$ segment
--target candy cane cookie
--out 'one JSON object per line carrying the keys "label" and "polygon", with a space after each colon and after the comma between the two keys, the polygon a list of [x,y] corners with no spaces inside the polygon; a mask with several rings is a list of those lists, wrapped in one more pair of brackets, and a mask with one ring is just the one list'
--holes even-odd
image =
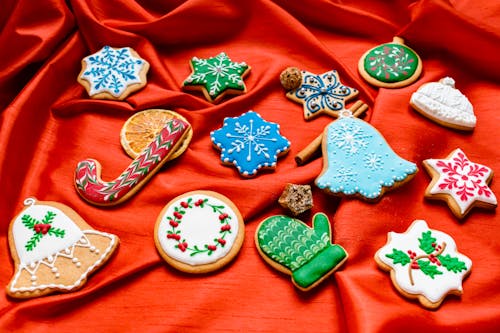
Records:
{"label": "candy cane cookie", "polygon": [[101,178],[101,166],[99,162],[93,159],[87,159],[79,162],[75,171],[74,181],[77,192],[83,199],[92,204],[102,206],[115,205],[123,202],[130,198],[167,162],[169,157],[178,147],[188,133],[190,128],[190,124],[180,119],[172,119],[165,126],[156,137],[127,168],[120,176],[113,180],[105,183]]}

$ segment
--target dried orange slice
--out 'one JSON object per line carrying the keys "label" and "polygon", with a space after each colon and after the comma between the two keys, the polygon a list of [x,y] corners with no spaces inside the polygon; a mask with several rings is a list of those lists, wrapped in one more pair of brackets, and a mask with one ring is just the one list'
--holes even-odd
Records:
{"label": "dried orange slice", "polygon": [[[144,148],[148,146],[159,133],[170,119],[176,118],[188,122],[183,116],[173,111],[161,109],[149,109],[134,114],[126,121],[121,130],[120,137],[121,144],[126,153],[132,158],[136,158]],[[191,127],[183,141],[170,157],[169,160],[175,159],[183,153],[187,148],[192,138],[193,132]]]}

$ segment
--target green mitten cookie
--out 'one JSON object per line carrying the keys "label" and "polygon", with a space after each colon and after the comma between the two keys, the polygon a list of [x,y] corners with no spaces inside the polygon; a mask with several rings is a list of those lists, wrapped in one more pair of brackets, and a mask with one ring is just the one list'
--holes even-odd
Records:
{"label": "green mitten cookie", "polygon": [[340,267],[348,257],[347,253],[341,246],[331,243],[331,232],[328,217],[322,213],[318,213],[313,218],[313,229],[301,221],[290,217],[280,215],[268,217],[258,226],[255,236],[255,241],[259,252],[266,261],[276,269],[292,276],[292,281],[296,287],[305,291],[314,287]]}

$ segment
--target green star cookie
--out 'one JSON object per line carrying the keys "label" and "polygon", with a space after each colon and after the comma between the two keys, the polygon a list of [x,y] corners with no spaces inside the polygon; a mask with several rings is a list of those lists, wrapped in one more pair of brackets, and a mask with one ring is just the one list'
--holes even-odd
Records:
{"label": "green star cookie", "polygon": [[234,95],[246,93],[246,87],[243,81],[243,77],[249,73],[251,68],[244,62],[237,63],[232,61],[223,51],[216,56],[206,59],[201,59],[197,57],[192,58],[190,64],[192,71],[191,75],[183,82],[183,88],[187,90],[201,90],[207,99],[211,102],[215,103],[222,99],[225,94],[232,94]]}

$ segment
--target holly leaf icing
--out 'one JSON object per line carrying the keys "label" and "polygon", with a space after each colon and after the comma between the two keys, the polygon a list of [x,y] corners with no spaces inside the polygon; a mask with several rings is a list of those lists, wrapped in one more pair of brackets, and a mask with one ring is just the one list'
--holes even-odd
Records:
{"label": "holly leaf icing", "polygon": [[423,250],[425,253],[429,254],[433,253],[435,249],[432,245],[432,244],[436,242],[436,238],[432,237],[431,232],[430,230],[422,233],[422,237],[418,239],[419,241],[419,248]]}
{"label": "holly leaf icing", "polygon": [[456,257],[452,257],[448,254],[444,255],[441,255],[437,256],[443,267],[444,267],[449,271],[456,273],[467,270],[465,263],[461,261],[457,258]]}
{"label": "holly leaf icing", "polygon": [[411,262],[411,260],[409,256],[404,252],[400,250],[394,249],[393,248],[393,252],[391,254],[387,254],[386,257],[393,259],[393,263],[396,264],[400,264],[404,266],[409,263]]}
{"label": "holly leaf icing", "polygon": [[444,274],[440,271],[439,271],[437,267],[433,265],[428,261],[420,260],[417,261],[417,262],[421,271],[426,275],[430,276],[433,280],[435,275],[439,275]]}

